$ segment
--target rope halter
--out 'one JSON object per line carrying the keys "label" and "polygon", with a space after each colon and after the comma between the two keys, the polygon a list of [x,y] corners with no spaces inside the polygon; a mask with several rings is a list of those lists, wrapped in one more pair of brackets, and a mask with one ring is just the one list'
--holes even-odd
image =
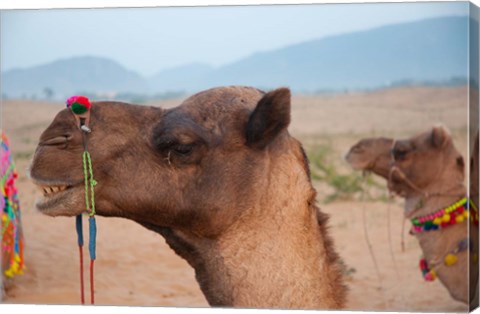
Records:
{"label": "rope halter", "polygon": [[[72,96],[66,101],[66,105],[72,112],[77,122],[77,124],[82,134],[84,150],[82,156],[85,192],[85,199],[86,211],[89,216],[89,243],[90,267],[90,290],[91,304],[94,304],[94,280],[93,276],[94,262],[96,258],[96,234],[95,207],[94,188],[97,183],[93,176],[93,171],[91,157],[88,148],[88,135],[92,132],[89,127],[90,117],[90,109],[91,105],[89,99],[83,96]],[[85,304],[84,294],[83,263],[83,237],[82,214],[76,216],[76,224],[77,240],[79,248],[80,258],[80,275],[81,297],[81,304]]]}

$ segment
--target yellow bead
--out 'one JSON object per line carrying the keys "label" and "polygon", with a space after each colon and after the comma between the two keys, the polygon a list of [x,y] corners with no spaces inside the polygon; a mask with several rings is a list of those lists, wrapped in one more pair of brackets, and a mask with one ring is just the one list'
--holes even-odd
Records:
{"label": "yellow bead", "polygon": [[463,214],[465,217],[466,218],[470,217],[469,216],[469,212],[468,211],[464,211]]}
{"label": "yellow bead", "polygon": [[442,220],[442,218],[440,217],[438,217],[434,219],[433,222],[434,224],[439,225],[441,224]]}
{"label": "yellow bead", "polygon": [[458,216],[457,215],[455,219],[457,223],[460,223],[464,221],[465,217],[461,215]]}
{"label": "yellow bead", "polygon": [[451,218],[449,214],[444,214],[442,218],[443,222],[449,222]]}
{"label": "yellow bead", "polygon": [[4,273],[6,277],[10,278],[14,277],[12,276],[14,275],[12,270],[10,269],[9,269],[4,272]]}
{"label": "yellow bead", "polygon": [[433,269],[430,270],[430,271],[432,278],[432,280],[435,280],[437,276],[436,273],[437,272]]}
{"label": "yellow bead", "polygon": [[457,256],[453,254],[447,254],[444,259],[444,262],[446,266],[450,266],[455,264],[457,261]]}

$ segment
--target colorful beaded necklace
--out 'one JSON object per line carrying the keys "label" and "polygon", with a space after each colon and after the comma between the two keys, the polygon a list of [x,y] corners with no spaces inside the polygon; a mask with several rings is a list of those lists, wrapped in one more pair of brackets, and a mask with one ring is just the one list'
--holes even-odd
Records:
{"label": "colorful beaded necklace", "polygon": [[[447,266],[451,266],[457,263],[458,259],[457,254],[467,250],[472,251],[473,245],[469,238],[465,238],[458,243],[456,247],[443,257],[443,265]],[[422,258],[419,263],[419,266],[423,276],[426,281],[433,281],[437,278],[436,270],[430,266],[425,258]],[[478,255],[474,253],[472,255],[472,259],[476,264],[478,257]]]}
{"label": "colorful beaded necklace", "polygon": [[449,206],[427,215],[418,217],[411,219],[412,227],[410,231],[411,234],[437,230],[462,222],[469,218],[476,225],[478,225],[478,213],[472,205],[473,211],[472,216],[469,211],[469,203],[466,197],[465,197]]}
{"label": "colorful beaded necklace", "polygon": [[[464,222],[469,218],[472,223],[478,226],[479,213],[477,208],[471,199],[469,201],[465,196],[464,198],[445,208],[439,210],[434,213],[411,219],[412,225],[410,232],[411,235],[419,233],[442,229],[455,224]],[[457,262],[457,253],[470,249],[471,251],[471,243],[468,238],[460,241],[456,248],[443,257],[443,263],[446,267],[453,265]],[[419,266],[423,276],[426,281],[434,281],[437,277],[435,269],[430,266],[425,258],[422,258],[419,263]],[[471,256],[474,260],[479,257],[474,254]]]}

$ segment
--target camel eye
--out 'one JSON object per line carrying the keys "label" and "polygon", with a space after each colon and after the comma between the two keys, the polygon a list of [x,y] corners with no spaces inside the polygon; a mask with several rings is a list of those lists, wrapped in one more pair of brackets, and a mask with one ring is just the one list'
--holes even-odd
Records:
{"label": "camel eye", "polygon": [[193,144],[177,144],[172,148],[175,153],[179,155],[185,156],[191,153],[193,149]]}
{"label": "camel eye", "polygon": [[408,153],[408,151],[406,150],[398,149],[394,149],[392,153],[393,153],[393,156],[396,161],[400,161],[405,159]]}

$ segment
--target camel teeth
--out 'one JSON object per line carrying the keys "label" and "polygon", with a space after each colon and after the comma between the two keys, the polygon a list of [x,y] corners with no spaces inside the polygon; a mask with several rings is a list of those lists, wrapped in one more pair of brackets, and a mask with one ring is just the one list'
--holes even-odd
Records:
{"label": "camel teeth", "polygon": [[44,186],[40,188],[42,189],[45,196],[52,194],[54,194],[65,190],[69,187],[65,186]]}

